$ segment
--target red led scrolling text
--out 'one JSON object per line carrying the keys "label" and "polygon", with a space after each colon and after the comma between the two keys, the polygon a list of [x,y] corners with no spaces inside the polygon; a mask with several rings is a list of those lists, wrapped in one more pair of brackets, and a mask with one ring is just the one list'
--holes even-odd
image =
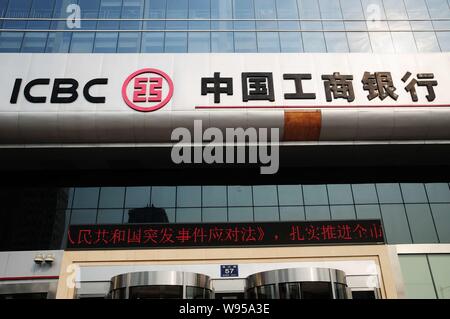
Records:
{"label": "red led scrolling text", "polygon": [[75,232],[68,234],[68,241],[72,247],[81,246],[122,246],[126,245],[151,246],[163,245],[168,246],[205,244],[209,245],[240,244],[253,244],[264,243],[269,240],[275,243],[282,237],[286,237],[289,243],[339,242],[378,241],[383,241],[383,235],[381,227],[375,224],[367,225],[357,224],[353,225],[345,224],[324,224],[319,226],[311,224],[299,225],[294,224],[290,226],[288,234],[267,235],[263,227],[250,225],[246,226],[224,227],[184,227],[177,229],[169,227],[155,227],[147,226],[127,228],[121,227],[109,229],[101,228],[82,228]]}

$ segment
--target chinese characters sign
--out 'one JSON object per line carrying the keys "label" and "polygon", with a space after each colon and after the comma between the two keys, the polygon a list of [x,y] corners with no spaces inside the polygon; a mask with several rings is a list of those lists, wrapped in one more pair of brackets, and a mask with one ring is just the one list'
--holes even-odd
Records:
{"label": "chinese characters sign", "polygon": [[330,244],[355,244],[384,243],[384,236],[380,220],[364,220],[356,221],[284,222],[274,223],[235,223],[205,224],[135,224],[113,225],[70,225],[68,236],[67,249],[98,249],[121,248],[160,248],[183,247],[215,247],[276,246]]}
{"label": "chinese characters sign", "polygon": [[[241,72],[242,90],[242,101],[247,102],[251,100],[263,100],[274,102],[275,98],[273,74],[270,72]],[[364,71],[361,81],[361,89],[367,92],[367,96],[368,102],[378,97],[381,101],[388,97],[394,101],[398,100],[397,88],[392,77],[391,72],[372,72]],[[337,99],[342,99],[352,103],[355,99],[354,83],[353,85],[354,76],[350,74],[342,74],[338,71],[331,74],[325,74],[321,75],[326,102],[330,102]],[[434,87],[438,85],[433,73],[418,73],[415,77],[407,70],[401,79],[402,82],[406,83],[403,89],[409,94],[412,102],[419,102],[417,87],[423,87],[425,97],[428,102],[434,101],[436,97]],[[214,77],[210,78],[204,76],[201,80],[201,95],[214,94],[214,103],[220,103],[221,94],[233,95],[233,78],[229,77],[221,77],[219,72],[214,72]],[[289,100],[316,100],[316,93],[312,92],[304,93],[303,86],[304,81],[312,80],[312,74],[308,73],[287,73],[283,74],[283,80],[294,81],[296,91],[284,93],[284,99]]]}

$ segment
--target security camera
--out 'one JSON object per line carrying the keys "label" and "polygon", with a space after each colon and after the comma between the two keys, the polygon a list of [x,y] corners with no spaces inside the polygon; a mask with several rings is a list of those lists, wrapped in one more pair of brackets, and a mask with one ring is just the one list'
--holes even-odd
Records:
{"label": "security camera", "polygon": [[52,254],[50,254],[46,256],[44,260],[45,262],[50,264],[54,262],[55,258],[56,257]]}
{"label": "security camera", "polygon": [[37,264],[42,264],[44,262],[44,258],[42,254],[37,254],[34,258],[34,262]]}

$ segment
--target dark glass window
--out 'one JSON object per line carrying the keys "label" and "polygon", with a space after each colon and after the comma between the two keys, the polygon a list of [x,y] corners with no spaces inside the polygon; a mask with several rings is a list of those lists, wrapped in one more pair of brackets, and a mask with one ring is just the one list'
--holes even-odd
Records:
{"label": "dark glass window", "polygon": [[306,205],[327,205],[328,203],[328,198],[326,185],[303,185],[303,193],[305,204]]}
{"label": "dark glass window", "polygon": [[274,206],[276,207],[255,207],[254,210],[254,220],[258,222],[271,221],[279,221],[280,219],[278,208],[278,207]]}
{"label": "dark glass window", "polygon": [[200,223],[202,220],[202,210],[199,206],[199,208],[177,208],[176,211],[176,222],[179,223]]}
{"label": "dark glass window", "polygon": [[251,186],[228,186],[228,205],[231,206],[253,206],[252,190]]}
{"label": "dark glass window", "polygon": [[93,46],[95,33],[93,32],[74,32],[72,36],[72,39],[70,47],[70,52],[73,53],[91,53],[93,50]]}
{"label": "dark glass window", "polygon": [[336,204],[353,204],[353,197],[351,188],[349,184],[337,184],[333,185],[327,185],[328,191],[329,200],[331,205]]}
{"label": "dark glass window", "polygon": [[437,235],[435,230],[434,223],[432,217],[430,208],[428,204],[406,204],[405,206],[411,232],[414,243],[434,243],[438,242]]}
{"label": "dark glass window", "polygon": [[202,221],[205,222],[227,222],[228,217],[227,216],[227,208],[225,207],[212,207],[210,208],[202,208]]}
{"label": "dark glass window", "polygon": [[374,184],[352,184],[352,187],[355,204],[377,204],[378,200],[376,191],[375,186]]}
{"label": "dark glass window", "polygon": [[302,282],[301,285],[301,293],[302,299],[332,299],[331,283],[327,282]]}
{"label": "dark glass window", "polygon": [[152,286],[130,287],[130,299],[182,299],[183,295],[183,287],[174,285],[150,285]]}
{"label": "dark glass window", "polygon": [[27,32],[24,37],[22,47],[22,52],[39,53],[45,52],[48,32]]}
{"label": "dark glass window", "polygon": [[150,187],[126,187],[125,207],[146,207],[150,206]]}
{"label": "dark glass window", "polygon": [[120,32],[119,35],[118,43],[117,52],[122,53],[136,53],[140,52],[141,36],[141,32]]}
{"label": "dark glass window", "polygon": [[202,189],[202,206],[207,207],[227,206],[227,187],[225,186],[203,186]]}
{"label": "dark glass window", "polygon": [[201,207],[201,186],[179,186],[177,189],[177,207]]}
{"label": "dark glass window", "polygon": [[257,206],[274,206],[278,205],[278,201],[277,188],[275,185],[269,185],[265,186],[253,186],[253,191],[254,205]]}
{"label": "dark glass window", "polygon": [[329,206],[306,206],[305,209],[306,219],[307,221],[311,221],[330,220],[331,219]]}
{"label": "dark glass window", "polygon": [[229,207],[228,210],[229,218],[228,222],[251,222],[254,220],[253,213],[253,208],[251,207]]}
{"label": "dark glass window", "polygon": [[115,53],[117,49],[118,33],[116,32],[97,32],[96,34],[94,46],[94,53]]}
{"label": "dark glass window", "polygon": [[99,187],[85,188],[81,188],[81,187],[75,189],[73,205],[73,208],[95,208],[98,206],[99,192]]}
{"label": "dark glass window", "polygon": [[302,206],[283,206],[279,208],[280,210],[280,217],[281,221],[300,221],[305,220],[305,214],[304,207]]}
{"label": "dark glass window", "polygon": [[176,195],[176,187],[168,186],[153,186],[152,189],[152,195],[151,199],[152,199],[151,203],[156,207],[175,207]]}
{"label": "dark glass window", "polygon": [[[126,187],[103,187],[100,189],[100,193],[99,208],[122,208],[124,204],[125,188]],[[128,198],[129,201],[132,195],[131,194]],[[131,193],[133,191],[129,189]]]}
{"label": "dark glass window", "polygon": [[164,33],[162,32],[147,32],[142,34],[142,52],[149,53],[160,53],[164,52]]}
{"label": "dark glass window", "polygon": [[406,216],[404,205],[400,204],[384,204],[380,205],[384,226],[385,234],[388,242],[391,244],[413,243],[411,237]]}
{"label": "dark glass window", "polygon": [[399,184],[395,183],[390,183],[388,184],[384,183],[382,184],[378,184],[376,185],[378,194],[379,202],[382,203],[401,203],[403,202],[400,190]]}

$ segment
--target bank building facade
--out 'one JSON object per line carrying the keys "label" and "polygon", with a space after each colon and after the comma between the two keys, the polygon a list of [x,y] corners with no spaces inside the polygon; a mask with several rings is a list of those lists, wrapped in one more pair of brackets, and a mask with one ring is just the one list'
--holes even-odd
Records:
{"label": "bank building facade", "polygon": [[0,299],[34,298],[61,299],[93,298],[274,299],[345,299],[450,298],[450,2],[446,0],[5,0],[0,0],[0,220]]}

